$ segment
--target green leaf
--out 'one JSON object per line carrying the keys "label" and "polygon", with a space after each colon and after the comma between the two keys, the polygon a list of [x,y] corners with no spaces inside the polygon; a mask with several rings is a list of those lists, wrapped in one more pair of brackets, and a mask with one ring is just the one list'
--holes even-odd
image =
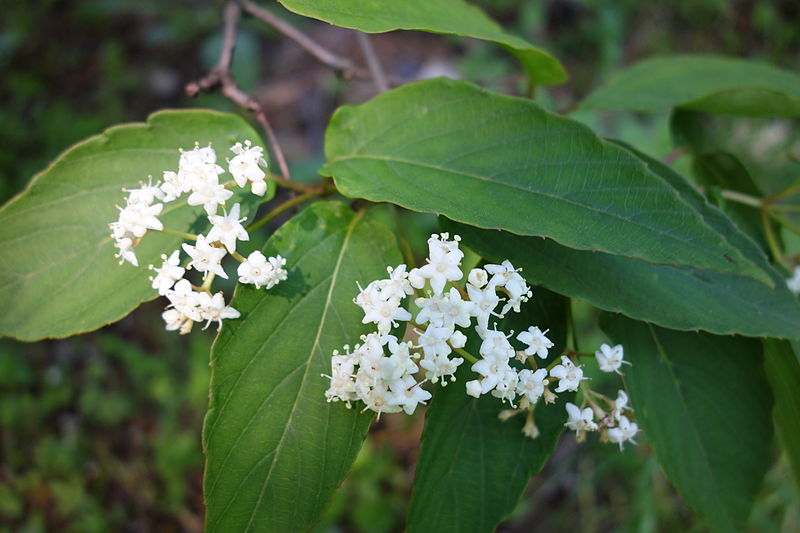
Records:
{"label": "green leaf", "polygon": [[582,124],[544,111],[528,100],[497,95],[465,82],[437,79],[411,84],[386,93],[361,106],[339,108],[325,133],[327,163],[320,172],[335,179],[339,191],[348,196],[395,203],[410,209],[443,214],[451,219],[486,228],[498,228],[525,235],[547,236],[570,248],[600,251],[639,258],[653,263],[690,265],[698,268],[748,275],[773,285],[768,275],[704,218],[705,203],[691,203],[629,151],[599,138]]}
{"label": "green leaf", "polygon": [[[124,203],[123,187],[135,187],[151,175],[158,181],[164,170],[177,170],[180,148],[191,149],[197,141],[202,144],[212,142],[221,160],[234,142],[249,139],[260,143],[259,135],[239,116],[209,111],[162,111],[150,116],[148,122],[114,127],[71,148],[31,181],[29,187],[0,210],[0,301],[4,301],[4,311],[0,316],[0,335],[9,335],[25,340],[66,336],[95,329],[121,318],[141,303],[157,296],[148,279],[153,274],[146,267],[150,263],[160,264],[159,255],[177,248],[181,239],[158,233],[149,233],[135,249],[141,267],[117,263],[108,224],[118,218],[117,205]],[[166,228],[181,231],[204,231],[209,226],[202,207],[186,206],[185,198],[166,205],[161,219]],[[275,188],[272,184],[263,200],[240,189],[229,202],[242,202],[243,217],[253,210],[259,202],[272,197]]]}
{"label": "green leaf", "polygon": [[[535,409],[534,420],[541,433],[535,440],[521,434],[526,415],[519,414],[504,422],[498,418],[499,411],[509,408],[494,397],[486,396],[476,399],[465,394],[464,383],[475,376],[465,361],[456,374],[457,382],[437,389],[427,411],[408,522],[408,533],[436,531],[460,533],[492,531],[497,524],[512,512],[532,476],[539,472],[554,449],[567,418],[564,406],[570,395],[561,395],[555,404],[546,405],[541,400]],[[536,288],[531,302],[522,306],[522,313],[510,315],[501,325],[503,330],[522,330],[534,324],[549,330],[548,337],[556,344],[550,351],[549,361],[563,353],[566,342],[567,300],[542,288]],[[473,338],[467,349],[477,354],[478,345]]]}
{"label": "green leaf", "polygon": [[231,305],[242,313],[242,319],[227,321],[212,350],[211,399],[203,435],[206,458],[205,496],[207,507],[206,525],[208,531],[272,531],[283,533],[307,530],[316,521],[355,458],[373,416],[325,400],[328,380],[320,375],[329,372],[331,351],[356,342],[369,328],[361,324],[362,312],[353,302],[358,286],[386,275],[386,265],[396,265],[402,260],[394,237],[386,227],[373,221],[370,212],[353,212],[339,201],[314,203],[275,232],[264,248],[265,255],[280,254],[287,258],[288,279],[269,291],[238,285]]}
{"label": "green leaf", "polygon": [[501,231],[485,230],[445,221],[442,226],[448,231],[462,236],[463,242],[488,260],[499,261],[508,258],[515,266],[523,269],[521,274],[532,284],[541,285],[564,295],[583,299],[604,310],[621,312],[631,317],[679,330],[703,330],[719,334],[737,333],[749,336],[768,336],[794,338],[800,337],[800,305],[797,298],[780,285],[774,290],[749,278],[682,267],[655,265],[634,259],[596,252],[578,251],[561,246],[552,240],[520,236]]}
{"label": "green leaf", "polygon": [[550,85],[567,81],[567,74],[559,61],[548,53],[534,46],[523,39],[507,33],[495,22],[486,16],[480,9],[461,0],[438,0],[434,2],[422,0],[405,0],[401,2],[390,0],[374,0],[367,2],[356,0],[331,0],[324,2],[309,0],[278,0],[289,10],[302,15],[322,20],[335,25],[370,33],[381,33],[400,29],[409,30],[420,30],[437,33],[458,35],[492,41],[504,47],[522,63],[530,80],[535,83]]}
{"label": "green leaf", "polygon": [[582,103],[582,107],[659,113],[666,112],[675,107],[712,113],[751,116],[767,116],[800,117],[800,75],[765,64],[752,61],[721,57],[693,55],[656,58],[643,61],[618,73],[594,92]]}
{"label": "green leaf", "polygon": [[757,340],[672,331],[617,316],[608,315],[601,318],[601,325],[615,343],[623,343],[627,359],[633,364],[625,370],[625,382],[637,420],[664,471],[686,501],[716,532],[739,532],[746,530],[745,523],[764,476],[771,463],[772,427],[770,417],[771,403],[769,389],[761,364],[761,345]]}
{"label": "green leaf", "polygon": [[764,339],[764,365],[772,390],[775,402],[773,413],[779,435],[789,459],[794,475],[795,481],[800,488],[800,363],[790,343],[773,339]]}

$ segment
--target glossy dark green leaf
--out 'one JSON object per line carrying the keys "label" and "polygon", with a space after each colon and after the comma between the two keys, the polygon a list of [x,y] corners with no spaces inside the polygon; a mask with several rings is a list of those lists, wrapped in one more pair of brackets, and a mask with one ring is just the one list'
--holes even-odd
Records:
{"label": "glossy dark green leaf", "polygon": [[777,429],[793,471],[795,481],[800,488],[800,362],[789,342],[772,339],[764,339],[764,365],[771,387],[775,402],[773,413]]}
{"label": "glossy dark green leaf", "polygon": [[654,265],[637,260],[603,253],[573,250],[562,246],[549,239],[523,237],[500,231],[485,230],[450,222],[442,224],[445,229],[462,236],[464,243],[489,260],[499,261],[508,257],[515,266],[523,268],[522,274],[530,283],[544,286],[563,295],[584,299],[600,309],[621,312],[631,317],[679,330],[703,330],[720,334],[738,333],[749,336],[770,336],[792,338],[800,337],[800,305],[797,298],[780,285],[773,290],[749,278],[681,267]]}
{"label": "glossy dark green leaf", "polygon": [[[179,148],[191,149],[195,143],[212,143],[222,160],[234,142],[248,139],[260,144],[259,135],[239,116],[209,111],[161,111],[150,116],[147,123],[117,126],[70,148],[45,170],[36,176],[26,190],[0,209],[0,301],[4,302],[4,311],[0,316],[0,333],[29,341],[46,337],[61,337],[95,329],[121,318],[141,303],[157,296],[148,279],[152,274],[146,265],[159,262],[160,254],[176,249],[180,238],[150,232],[135,249],[141,266],[118,265],[108,224],[118,218],[117,205],[124,203],[123,187],[133,188],[150,175],[157,181],[165,170],[178,170]],[[166,205],[161,219],[166,228],[181,231],[205,231],[209,226],[202,207],[186,206],[185,198]],[[229,202],[241,201],[243,217],[275,193],[272,184],[266,196],[262,199],[240,189]]]}
{"label": "glossy dark green leaf", "polygon": [[332,201],[313,204],[280,228],[265,245],[264,255],[280,254],[287,259],[288,279],[270,290],[257,290],[250,286],[238,286],[231,305],[242,313],[241,319],[227,321],[212,350],[211,398],[203,435],[206,458],[205,487],[207,532],[248,531],[288,533],[306,530],[314,524],[351,465],[365,437],[372,416],[338,403],[327,403],[324,394],[329,382],[321,374],[330,372],[331,351],[356,342],[369,328],[361,324],[362,312],[352,301],[358,287],[386,275],[386,265],[396,265],[402,260],[394,237],[386,227],[373,221],[369,212],[354,213],[344,204]]}
{"label": "glossy dark green leaf", "polygon": [[761,343],[756,340],[667,330],[616,315],[601,318],[601,325],[614,342],[624,344],[626,358],[633,364],[625,369],[625,382],[637,420],[663,469],[684,499],[716,532],[743,532],[751,508],[765,474],[771,463],[772,426],[770,417],[771,399],[768,385],[762,367]]}
{"label": "glossy dark green leaf", "polygon": [[345,195],[395,203],[413,210],[440,213],[451,219],[486,228],[501,228],[517,234],[547,236],[570,248],[600,251],[639,258],[657,264],[685,264],[699,268],[752,276],[764,282],[773,283],[766,273],[729,242],[730,236],[720,232],[705,219],[706,203],[692,204],[629,151],[599,138],[582,124],[544,111],[530,101],[493,94],[469,83],[438,79],[405,86],[384,94],[362,106],[340,108],[331,121],[326,136],[327,163],[320,172],[334,178],[340,191]]}
{"label": "glossy dark green leaf", "polygon": [[437,0],[433,2],[422,0],[373,0],[366,2],[355,0],[330,0],[323,2],[308,0],[279,0],[287,9],[302,15],[319,19],[335,25],[370,33],[380,33],[400,29],[459,35],[496,42],[509,51],[522,63],[530,80],[542,84],[557,84],[566,81],[567,75],[561,63],[547,52],[534,46],[523,39],[507,33],[495,22],[489,18],[478,8],[462,0]]}
{"label": "glossy dark green leaf", "polygon": [[656,58],[643,61],[618,73],[589,96],[581,105],[588,108],[625,110],[645,112],[666,112],[675,107],[712,113],[752,116],[800,117],[800,75],[760,62],[714,56],[691,55]]}
{"label": "glossy dark green leaf", "polygon": [[[509,406],[489,395],[476,399],[466,395],[463,384],[475,376],[466,361],[456,374],[457,382],[436,390],[427,412],[408,520],[409,533],[436,531],[460,533],[492,531],[498,523],[512,512],[532,476],[539,472],[554,449],[566,419],[564,403],[569,400],[568,395],[561,395],[555,404],[546,405],[540,401],[535,410],[535,422],[541,433],[535,440],[520,433],[525,420],[525,414],[517,415],[506,421],[499,420],[498,413]],[[499,327],[519,331],[533,324],[549,330],[548,336],[555,344],[549,359],[557,357],[565,349],[567,306],[566,299],[543,289],[534,288],[534,299],[524,306],[520,315],[511,314]],[[476,354],[478,346],[474,340],[467,348]]]}

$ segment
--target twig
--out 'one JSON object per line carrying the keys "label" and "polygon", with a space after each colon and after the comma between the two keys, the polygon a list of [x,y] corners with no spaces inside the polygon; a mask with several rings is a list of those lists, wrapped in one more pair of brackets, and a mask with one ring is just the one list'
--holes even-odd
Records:
{"label": "twig", "polygon": [[251,96],[243,92],[238,86],[229,72],[235,46],[237,26],[241,10],[237,1],[230,0],[225,4],[224,15],[224,27],[223,44],[217,66],[205,77],[186,85],[185,90],[190,97],[195,97],[201,92],[208,92],[219,86],[223,95],[241,107],[254,113],[257,120],[266,133],[272,151],[277,161],[282,175],[285,180],[291,180],[285,157],[279,143],[260,103]]}
{"label": "twig", "polygon": [[268,24],[295,42],[323,63],[334,69],[346,72],[351,72],[355,73],[357,70],[354,64],[347,59],[339,56],[330,51],[314,41],[303,33],[292,26],[266,9],[249,0],[240,0],[240,5],[246,12]]}
{"label": "twig", "polygon": [[365,57],[374,82],[379,93],[387,91],[389,87],[382,67],[373,47],[365,33],[357,31],[356,36],[359,45]]}
{"label": "twig", "polygon": [[287,210],[310,199],[321,195],[321,192],[307,192],[290,199],[279,205],[261,218],[255,221],[247,227],[247,231],[251,232],[261,227],[268,222]]}

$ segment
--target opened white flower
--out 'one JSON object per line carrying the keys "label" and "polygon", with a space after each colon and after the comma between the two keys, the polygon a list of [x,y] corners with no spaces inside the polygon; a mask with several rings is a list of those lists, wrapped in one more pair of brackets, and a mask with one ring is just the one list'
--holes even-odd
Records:
{"label": "opened white flower", "polygon": [[607,433],[608,440],[613,443],[618,443],[621,451],[622,450],[626,441],[637,444],[634,438],[638,432],[639,428],[635,422],[631,422],[626,416],[622,415],[619,419],[618,427],[608,428]]}
{"label": "opened white flower", "polygon": [[535,371],[528,369],[521,370],[518,374],[518,380],[516,390],[519,395],[524,396],[531,405],[535,405],[537,401],[544,393],[545,389],[549,382],[546,378],[548,374],[546,369],[541,368]]}
{"label": "opened white flower", "polygon": [[159,295],[165,295],[172,288],[176,281],[182,278],[186,270],[179,266],[180,258],[180,254],[179,250],[175,250],[168,258],[165,253],[161,255],[163,262],[161,268],[156,268],[152,265],[148,266],[158,274],[152,278],[152,287],[158,291]]}
{"label": "opened white flower", "polygon": [[[244,146],[238,142],[229,149],[237,155],[229,161],[229,170],[233,177],[239,187],[245,187],[248,181],[254,184],[264,181],[266,174],[258,165],[268,166],[263,157],[263,148],[259,146],[252,146],[250,141],[246,139]],[[259,194],[254,190],[254,194]]]}
{"label": "opened white flower", "polygon": [[577,391],[581,380],[589,379],[584,377],[582,369],[574,364],[568,357],[561,355],[561,364],[557,365],[550,370],[550,376],[559,380],[558,386],[555,390],[556,394],[566,391]]}
{"label": "opened white flower", "polygon": [[528,346],[524,351],[525,355],[530,356],[535,354],[543,359],[547,359],[548,351],[554,345],[545,335],[548,331],[542,332],[539,327],[531,326],[529,329],[518,334],[517,339]]}
{"label": "opened white flower", "polygon": [[223,244],[230,253],[236,252],[236,240],[249,241],[249,235],[241,223],[246,220],[246,217],[240,218],[240,204],[237,203],[232,206],[230,213],[224,212],[224,216],[216,215],[209,215],[209,220],[213,225],[207,236],[209,242],[217,241]]}
{"label": "opened white flower", "polygon": [[218,324],[218,328],[221,327],[223,319],[237,318],[241,317],[239,311],[225,304],[221,291],[213,295],[203,292],[198,294],[197,298],[202,320],[207,320],[206,325],[204,329],[208,327],[210,323],[216,321]]}
{"label": "opened white flower", "polygon": [[599,350],[595,354],[600,369],[605,372],[615,372],[620,374],[619,370],[622,364],[627,363],[623,358],[623,345],[618,345],[611,347],[606,344],[602,344]]}
{"label": "opened white flower", "polygon": [[202,205],[208,215],[215,215],[218,205],[223,205],[234,193],[218,183],[218,177],[214,176],[212,178],[194,183],[193,187],[193,191],[188,198],[187,203],[192,206]]}
{"label": "opened white flower", "polygon": [[183,250],[193,259],[187,267],[194,268],[198,271],[206,273],[211,272],[223,278],[228,279],[228,276],[223,269],[220,262],[226,254],[225,249],[212,246],[208,241],[206,237],[202,235],[198,235],[195,246],[184,243],[182,245]]}
{"label": "opened white flower", "polygon": [[594,421],[594,414],[591,408],[587,407],[582,410],[577,406],[569,402],[567,402],[565,407],[569,417],[564,426],[576,432],[576,440],[581,441],[583,440],[587,431],[596,431],[599,427]]}

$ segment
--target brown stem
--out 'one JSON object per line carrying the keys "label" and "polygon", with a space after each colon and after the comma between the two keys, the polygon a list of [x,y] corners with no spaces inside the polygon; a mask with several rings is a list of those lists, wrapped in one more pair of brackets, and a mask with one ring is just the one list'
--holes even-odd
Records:
{"label": "brown stem", "polygon": [[241,107],[254,113],[257,120],[266,133],[272,151],[277,161],[282,175],[285,180],[291,180],[285,157],[278,141],[261,105],[256,99],[242,91],[238,86],[229,72],[235,46],[237,26],[241,11],[238,1],[230,0],[225,4],[224,17],[223,44],[217,66],[206,76],[199,80],[188,83],[185,88],[186,93],[191,97],[195,97],[201,92],[207,92],[219,87],[223,95]]}
{"label": "brown stem", "polygon": [[378,93],[382,93],[388,90],[389,86],[380,62],[374,49],[367,35],[362,32],[356,32],[356,38],[366,60]]}
{"label": "brown stem", "polygon": [[329,67],[346,72],[354,72],[357,70],[351,61],[335,54],[314,41],[303,33],[269,11],[257,4],[249,0],[240,0],[240,4],[243,9],[252,16],[268,24],[295,42],[310,53],[320,61]]}

